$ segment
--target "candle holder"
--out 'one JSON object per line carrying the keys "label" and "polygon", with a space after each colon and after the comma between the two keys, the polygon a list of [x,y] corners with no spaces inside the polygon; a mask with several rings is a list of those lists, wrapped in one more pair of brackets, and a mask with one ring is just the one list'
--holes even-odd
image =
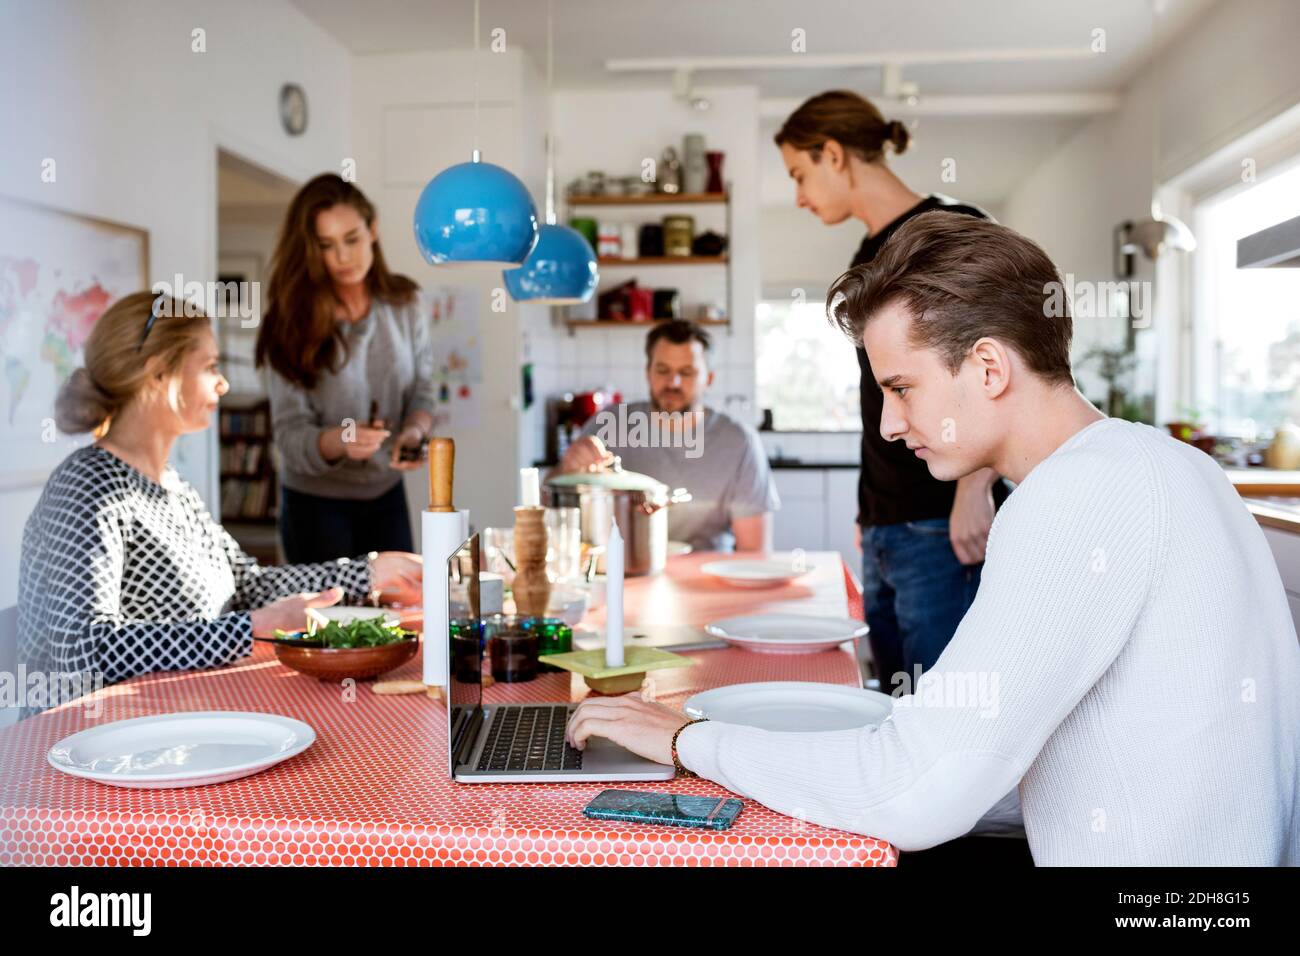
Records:
{"label": "candle holder", "polygon": [[589,650],[539,656],[538,662],[579,674],[590,689],[602,694],[618,694],[635,690],[641,686],[647,673],[654,670],[690,666],[694,663],[692,659],[653,647],[634,646],[625,649],[623,666],[614,667],[606,666],[604,649]]}

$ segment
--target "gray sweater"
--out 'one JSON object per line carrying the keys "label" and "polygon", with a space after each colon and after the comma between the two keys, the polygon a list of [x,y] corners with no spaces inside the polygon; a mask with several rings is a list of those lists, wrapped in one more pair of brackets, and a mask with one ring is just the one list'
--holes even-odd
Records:
{"label": "gray sweater", "polygon": [[[343,323],[343,333],[350,347],[347,361],[335,372],[324,371],[311,391],[293,384],[271,369],[268,374],[273,433],[282,485],[292,490],[324,497],[369,500],[388,491],[400,482],[403,474],[388,465],[392,445],[403,422],[413,410],[435,411],[436,389],[433,379],[432,302],[422,293],[410,305],[398,307],[374,299],[369,313],[356,323]],[[378,403],[378,416],[394,434],[374,456],[361,462],[346,458],[330,463],[321,456],[317,439],[324,429],[346,425],[349,419],[359,425],[367,424],[372,400]]]}

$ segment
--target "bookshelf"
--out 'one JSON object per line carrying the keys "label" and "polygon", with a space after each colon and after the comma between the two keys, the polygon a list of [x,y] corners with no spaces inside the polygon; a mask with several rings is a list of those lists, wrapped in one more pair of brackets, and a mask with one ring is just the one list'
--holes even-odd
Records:
{"label": "bookshelf", "polygon": [[257,399],[242,403],[237,400],[224,402],[220,408],[219,453],[221,504],[222,524],[275,525],[278,494],[278,484],[273,460],[269,400]]}

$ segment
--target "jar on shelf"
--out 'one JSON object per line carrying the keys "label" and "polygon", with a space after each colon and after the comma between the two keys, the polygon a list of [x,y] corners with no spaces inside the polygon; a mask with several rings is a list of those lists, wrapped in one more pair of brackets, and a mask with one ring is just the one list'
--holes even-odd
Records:
{"label": "jar on shelf", "polygon": [[665,256],[689,257],[692,253],[692,246],[694,231],[694,217],[687,215],[670,215],[663,218],[663,230],[664,252]]}
{"label": "jar on shelf", "polygon": [[597,255],[603,257],[620,257],[622,253],[622,237],[621,228],[618,223],[606,222],[599,222],[598,230]]}

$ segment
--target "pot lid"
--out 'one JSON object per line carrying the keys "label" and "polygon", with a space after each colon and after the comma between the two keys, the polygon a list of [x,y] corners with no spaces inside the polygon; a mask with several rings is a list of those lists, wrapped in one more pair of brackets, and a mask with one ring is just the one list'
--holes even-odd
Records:
{"label": "pot lid", "polygon": [[613,466],[605,470],[596,472],[578,472],[558,475],[550,479],[546,484],[557,487],[572,487],[585,486],[617,491],[659,492],[668,488],[663,483],[647,475],[622,469],[620,460],[615,456]]}

